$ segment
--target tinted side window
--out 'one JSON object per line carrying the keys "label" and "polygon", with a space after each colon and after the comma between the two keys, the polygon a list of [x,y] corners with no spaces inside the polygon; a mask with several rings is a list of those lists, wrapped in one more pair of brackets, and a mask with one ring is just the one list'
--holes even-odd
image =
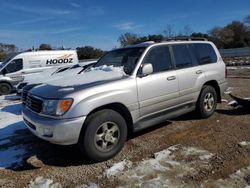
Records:
{"label": "tinted side window", "polygon": [[187,47],[187,45],[183,44],[179,44],[181,45],[174,45],[172,46],[173,52],[174,57],[175,61],[176,68],[182,68],[191,67],[192,65],[192,60],[191,56]]}
{"label": "tinted side window", "polygon": [[215,52],[213,48],[210,44],[198,43],[196,44],[194,44],[195,49],[198,57],[198,60],[200,64],[207,64],[217,62],[217,57]]}
{"label": "tinted side window", "polygon": [[13,60],[5,67],[6,73],[12,73],[20,70],[23,69],[23,60],[21,59],[16,59],[14,60]]}
{"label": "tinted side window", "polygon": [[169,47],[167,46],[156,46],[158,47],[154,47],[149,51],[144,59],[143,64],[148,63],[152,64],[153,68],[153,72],[155,73],[172,69],[171,56],[170,57]]}

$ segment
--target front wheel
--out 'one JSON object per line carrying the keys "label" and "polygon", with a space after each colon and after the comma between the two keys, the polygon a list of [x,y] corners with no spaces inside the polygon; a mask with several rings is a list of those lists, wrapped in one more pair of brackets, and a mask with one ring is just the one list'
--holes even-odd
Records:
{"label": "front wheel", "polygon": [[197,103],[197,110],[198,112],[202,118],[207,118],[211,116],[214,112],[216,108],[217,104],[217,94],[215,90],[212,86],[204,86],[202,90],[198,100]]}
{"label": "front wheel", "polygon": [[12,87],[10,84],[6,83],[0,83],[0,95],[6,95],[11,93]]}
{"label": "front wheel", "polygon": [[93,161],[96,162],[107,160],[111,158],[121,151],[126,141],[127,137],[127,126],[125,121],[123,117],[117,112],[109,109],[105,109],[94,113],[89,116],[83,126],[85,126],[82,131],[80,137],[78,144],[83,154]]}

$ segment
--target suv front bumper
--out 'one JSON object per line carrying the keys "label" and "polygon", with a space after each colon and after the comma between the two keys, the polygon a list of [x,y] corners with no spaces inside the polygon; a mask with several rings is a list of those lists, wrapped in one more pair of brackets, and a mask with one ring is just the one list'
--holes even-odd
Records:
{"label": "suv front bumper", "polygon": [[22,114],[25,123],[28,128],[33,134],[42,139],[50,142],[55,144],[64,145],[69,145],[76,144],[78,141],[80,135],[81,129],[86,118],[86,116],[79,117],[70,119],[56,119],[39,115],[33,112],[26,107],[24,105]]}

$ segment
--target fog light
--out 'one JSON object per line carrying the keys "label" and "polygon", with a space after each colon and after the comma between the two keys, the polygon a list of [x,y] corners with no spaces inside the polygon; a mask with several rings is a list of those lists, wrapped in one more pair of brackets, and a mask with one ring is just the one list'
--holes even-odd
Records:
{"label": "fog light", "polygon": [[51,129],[47,128],[40,128],[42,127],[38,128],[38,132],[39,132],[41,136],[48,137],[53,137],[53,131]]}
{"label": "fog light", "polygon": [[45,128],[44,131],[44,132],[43,136],[50,137],[54,136],[53,135],[53,131],[50,129]]}

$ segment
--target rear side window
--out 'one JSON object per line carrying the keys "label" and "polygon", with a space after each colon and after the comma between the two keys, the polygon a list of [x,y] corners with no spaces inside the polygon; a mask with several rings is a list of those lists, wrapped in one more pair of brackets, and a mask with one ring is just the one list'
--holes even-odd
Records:
{"label": "rear side window", "polygon": [[194,45],[196,53],[198,57],[199,64],[203,65],[204,64],[214,63],[217,62],[217,56],[213,48],[210,44],[200,43],[195,43]]}
{"label": "rear side window", "polygon": [[172,45],[173,52],[176,68],[179,69],[183,68],[190,67],[193,65],[192,62],[191,54],[190,54],[188,49],[187,46],[188,45],[182,44],[178,44],[176,45]]}
{"label": "rear side window", "polygon": [[16,72],[22,69],[23,69],[23,60],[21,59],[15,59],[13,60],[5,67],[6,73],[11,73]]}
{"label": "rear side window", "polygon": [[153,73],[155,73],[165,71],[172,69],[172,67],[171,58],[169,48],[168,46],[157,46],[155,47],[154,47],[149,51],[144,59],[143,63],[145,64],[148,63],[152,64],[153,68]]}

